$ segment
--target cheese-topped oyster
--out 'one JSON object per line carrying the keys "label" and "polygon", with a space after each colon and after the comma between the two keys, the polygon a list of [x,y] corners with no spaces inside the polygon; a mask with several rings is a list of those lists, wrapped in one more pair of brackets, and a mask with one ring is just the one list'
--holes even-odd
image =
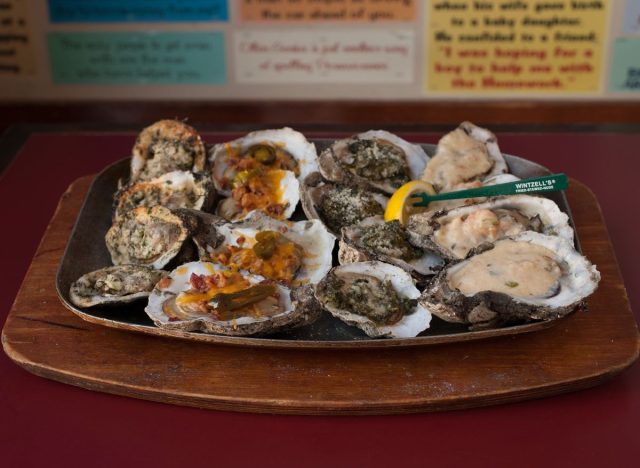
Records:
{"label": "cheese-topped oyster", "polygon": [[326,180],[346,185],[360,185],[392,195],[399,187],[413,179],[418,179],[423,172],[429,158],[421,147],[410,143],[389,132],[380,130],[372,130],[342,140],[338,140],[320,154],[319,159],[320,172]]}
{"label": "cheese-topped oyster", "polygon": [[378,215],[383,215],[389,199],[381,194],[373,193],[360,187],[353,187],[335,184],[325,181],[318,172],[308,175],[303,184],[302,191],[302,207],[308,219],[318,219],[322,221],[330,232],[339,237],[342,228],[355,224],[368,217]]}
{"label": "cheese-topped oyster", "polygon": [[119,218],[115,219],[105,238],[106,244],[109,251],[114,265],[133,264],[150,266],[157,269],[162,268],[178,255],[195,227],[191,217],[181,216],[162,206],[149,207],[139,207],[126,212]]}
{"label": "cheese-topped oyster", "polygon": [[513,237],[499,240],[494,244],[486,244],[465,260],[452,263],[436,275],[420,299],[420,303],[429,309],[433,314],[446,321],[481,326],[493,326],[515,321],[550,320],[565,316],[583,304],[586,298],[594,292],[600,279],[600,275],[595,266],[575,250],[570,242],[563,238],[527,231]]}
{"label": "cheese-topped oyster", "polygon": [[348,324],[361,328],[369,337],[388,337],[397,338],[414,337],[429,327],[431,316],[430,311],[416,301],[421,296],[409,274],[398,267],[377,261],[354,263],[334,267],[329,273],[315,288],[315,295],[321,305],[333,315]]}
{"label": "cheese-topped oyster", "polygon": [[222,243],[216,239],[215,245],[201,242],[197,235],[194,239],[198,246],[201,260],[215,262],[237,269],[241,269],[287,285],[296,284],[314,284],[320,281],[332,267],[332,253],[336,237],[328,232],[320,220],[313,220],[294,222],[280,222],[255,210],[244,222],[223,224],[216,227],[218,235],[222,237]]}
{"label": "cheese-topped oyster", "polygon": [[425,249],[436,252],[445,259],[462,259],[473,249],[485,243],[492,243],[501,238],[516,235],[524,231],[535,231],[550,235],[558,235],[573,243],[573,230],[569,224],[568,216],[560,210],[556,203],[547,198],[525,195],[510,196],[493,198],[483,203],[459,207],[448,211],[418,213],[410,217],[406,227],[410,242]]}
{"label": "cheese-topped oyster", "polygon": [[444,261],[438,256],[411,244],[404,228],[398,221],[385,222],[383,216],[373,216],[365,219],[354,225],[343,228],[339,249],[339,260],[341,264],[360,262],[371,260],[378,260],[396,265],[412,274],[418,279],[422,279],[426,275],[432,275],[442,267]]}
{"label": "cheese-topped oyster", "polygon": [[272,170],[290,171],[301,181],[309,174],[318,170],[317,155],[315,145],[309,142],[301,133],[289,128],[276,129],[255,131],[235,140],[215,145],[210,152],[209,159],[211,166],[211,173],[216,189],[225,196],[231,196],[235,186],[244,184],[245,180],[257,172],[263,173]]}
{"label": "cheese-topped oyster", "polygon": [[70,299],[73,304],[79,307],[85,308],[100,305],[128,303],[139,299],[148,297],[157,282],[166,276],[167,272],[140,265],[119,265],[104,268],[84,274],[70,286]]}
{"label": "cheese-topped oyster", "polygon": [[429,160],[420,179],[430,182],[438,192],[445,191],[465,183],[486,179],[499,174],[508,172],[508,167],[499,149],[496,138],[490,131],[476,126],[469,122],[463,122],[458,128],[441,138],[438,144],[435,156]]}
{"label": "cheese-topped oyster", "polygon": [[322,311],[310,292],[312,287],[306,286],[293,290],[259,276],[233,270],[221,265],[207,262],[192,262],[180,266],[170,273],[168,277],[159,282],[151,294],[145,311],[157,326],[165,328],[238,336],[267,334],[308,324],[317,319]]}
{"label": "cheese-topped oyster", "polygon": [[206,210],[210,208],[215,198],[215,192],[211,179],[206,174],[196,174],[186,171],[173,171],[151,180],[137,182],[125,187],[115,194],[116,204],[114,217],[119,217],[125,212],[140,206],[152,207],[158,205],[171,209],[183,208],[201,210]]}
{"label": "cheese-topped oyster", "polygon": [[181,121],[173,120],[161,120],[142,130],[138,137],[132,151],[130,174],[130,182],[153,179],[172,171],[184,171],[203,172],[206,164],[206,153],[204,144],[195,129]]}

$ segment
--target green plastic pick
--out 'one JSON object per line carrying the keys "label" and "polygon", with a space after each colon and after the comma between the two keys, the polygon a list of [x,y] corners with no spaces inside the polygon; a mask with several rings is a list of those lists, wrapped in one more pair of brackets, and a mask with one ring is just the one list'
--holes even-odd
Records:
{"label": "green plastic pick", "polygon": [[430,203],[436,201],[458,199],[523,194],[556,191],[564,190],[568,188],[568,179],[566,175],[561,173],[542,177],[528,179],[482,187],[432,195],[422,192],[412,194],[411,198],[418,198],[422,200],[414,203],[413,206],[420,207],[426,207]]}

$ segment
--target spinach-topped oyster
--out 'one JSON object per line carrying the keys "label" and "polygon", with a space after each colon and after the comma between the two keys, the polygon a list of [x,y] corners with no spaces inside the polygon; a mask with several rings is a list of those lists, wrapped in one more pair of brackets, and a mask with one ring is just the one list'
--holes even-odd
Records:
{"label": "spinach-topped oyster", "polygon": [[178,255],[189,239],[196,226],[194,218],[187,216],[181,216],[162,206],[149,207],[139,207],[124,213],[121,217],[115,220],[105,237],[106,244],[109,251],[114,265],[133,264],[150,266],[157,269],[162,268]]}
{"label": "spinach-topped oyster", "polygon": [[366,189],[335,184],[323,180],[320,174],[316,172],[306,178],[302,187],[302,207],[308,219],[318,219],[322,221],[330,232],[339,237],[342,228],[355,224],[368,217],[379,215],[383,215],[388,201],[387,197],[380,194],[370,192]]}
{"label": "spinach-topped oyster", "polygon": [[161,120],[142,130],[137,139],[132,152],[130,175],[130,182],[135,182],[139,180],[150,180],[172,171],[183,171],[204,172],[206,163],[206,153],[204,144],[195,129],[181,121],[173,120]]}
{"label": "spinach-topped oyster", "polygon": [[157,270],[150,267],[138,265],[119,265],[104,268],[85,274],[71,285],[69,295],[73,304],[79,307],[90,307],[100,305],[128,303],[140,299],[148,297],[157,282],[164,278],[168,273],[162,270]]}
{"label": "spinach-topped oyster", "polygon": [[415,286],[410,275],[399,267],[377,261],[346,264],[333,268],[321,282],[316,285],[315,295],[321,305],[335,317],[350,325],[360,328],[370,337],[388,337],[399,338],[414,337],[429,327],[431,315],[428,309],[420,305],[417,300],[420,296],[420,292]]}
{"label": "spinach-topped oyster", "polygon": [[365,219],[356,224],[343,228],[339,249],[339,260],[341,264],[374,260],[378,260],[396,265],[412,274],[418,279],[422,280],[427,275],[432,275],[442,267],[443,261],[440,257],[429,251],[424,250],[411,244],[406,231],[398,221],[385,222],[383,216],[374,216]]}
{"label": "spinach-topped oyster", "polygon": [[347,185],[356,185],[365,187],[388,194],[392,194],[401,186],[411,180],[419,178],[422,173],[429,158],[422,148],[418,145],[412,144],[388,132],[380,130],[373,130],[342,140],[338,140],[320,154],[319,159],[320,171],[325,179],[334,182]]}
{"label": "spinach-topped oyster", "polygon": [[215,191],[211,179],[206,174],[197,174],[187,171],[173,171],[151,180],[137,182],[123,188],[115,194],[115,210],[114,217],[117,218],[124,213],[140,206],[152,207],[159,205],[172,209],[183,208],[201,210],[209,210],[215,199]]}

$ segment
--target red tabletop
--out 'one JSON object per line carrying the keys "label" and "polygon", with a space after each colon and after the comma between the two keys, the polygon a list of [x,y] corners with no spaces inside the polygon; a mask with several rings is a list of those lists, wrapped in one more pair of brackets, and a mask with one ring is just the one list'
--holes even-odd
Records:
{"label": "red tabletop", "polygon": [[[640,366],[636,364],[611,381],[596,388],[545,399],[472,410],[396,416],[340,417],[279,416],[208,411],[126,398],[84,390],[34,376],[0,354],[0,465],[5,466],[86,466],[280,466],[494,466],[636,466],[640,457],[638,429],[640,422]],[[41,237],[64,190],[75,178],[101,170],[109,163],[129,155],[135,133],[32,133],[0,179],[0,202],[2,217],[0,321],[6,316]],[[497,133],[502,151],[530,159],[587,184],[599,198],[617,255],[633,311],[638,319],[640,300],[638,177],[640,173],[640,133]],[[412,141],[437,143],[437,133],[415,133],[402,135]],[[230,135],[204,134],[207,142],[225,141]]]}

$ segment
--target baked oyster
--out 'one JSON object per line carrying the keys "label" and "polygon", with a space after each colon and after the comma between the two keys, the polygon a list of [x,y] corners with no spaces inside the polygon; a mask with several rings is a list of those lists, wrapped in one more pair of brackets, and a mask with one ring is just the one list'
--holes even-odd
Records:
{"label": "baked oyster", "polygon": [[234,222],[244,220],[253,210],[258,210],[276,219],[288,219],[292,216],[299,201],[299,184],[293,172],[282,170],[273,170],[265,171],[259,170],[249,174],[234,183],[233,189],[230,197],[220,201],[215,213],[229,221]]}
{"label": "baked oyster", "polygon": [[350,325],[360,328],[370,337],[386,337],[399,338],[414,337],[429,327],[431,316],[428,309],[417,303],[420,293],[416,288],[410,275],[399,267],[376,261],[349,264],[334,267],[321,282],[316,285],[315,296],[323,307],[335,317]]}
{"label": "baked oyster", "polygon": [[434,252],[446,259],[462,259],[473,249],[484,243],[492,243],[501,238],[515,235],[530,230],[550,235],[561,236],[572,244],[574,234],[567,217],[552,200],[541,197],[525,195],[508,196],[492,198],[482,203],[459,207],[446,211],[420,213],[410,216],[407,226],[408,237],[413,244]]}
{"label": "baked oyster", "polygon": [[71,285],[69,294],[71,302],[78,307],[86,308],[101,305],[129,303],[139,299],[148,297],[155,284],[167,275],[167,272],[140,265],[119,265],[104,268],[87,273],[81,277]]}
{"label": "baked oyster", "polygon": [[378,260],[398,266],[421,280],[428,275],[432,275],[441,268],[444,262],[439,256],[415,246],[410,243],[406,231],[398,221],[385,222],[382,216],[368,217],[356,224],[343,228],[339,248],[338,261],[343,264],[373,260]]}
{"label": "baked oyster", "polygon": [[235,185],[242,185],[245,179],[257,171],[262,173],[272,170],[290,171],[301,181],[309,174],[318,170],[316,149],[314,144],[309,142],[301,133],[286,127],[281,129],[276,129],[255,131],[235,140],[215,145],[210,152],[209,159],[211,166],[211,173],[216,189],[225,196],[231,196]]}
{"label": "baked oyster", "polygon": [[173,120],[161,120],[142,130],[136,140],[132,153],[130,172],[130,182],[153,179],[169,172],[178,170],[183,171],[204,172],[206,163],[206,153],[204,144],[195,129],[181,121]]}
{"label": "baked oyster", "polygon": [[193,218],[179,215],[162,206],[149,207],[139,207],[126,212],[119,218],[115,220],[105,237],[106,244],[114,265],[133,264],[150,266],[160,270],[179,254],[195,227]]}
{"label": "baked oyster", "polygon": [[191,262],[178,267],[170,273],[168,277],[158,283],[151,294],[145,311],[157,326],[165,328],[237,336],[255,335],[272,333],[312,323],[319,317],[321,310],[311,293],[311,286],[306,286],[293,290],[282,285],[266,280],[260,276],[232,270],[222,265],[205,262]]}
{"label": "baked oyster", "polygon": [[152,207],[158,205],[171,209],[184,208],[200,210],[209,210],[215,199],[215,192],[212,181],[207,175],[194,173],[187,171],[172,171],[154,179],[134,183],[118,191],[115,196],[116,201],[114,217],[119,217],[125,212],[140,206]]}
{"label": "baked oyster", "polygon": [[423,172],[429,158],[422,148],[418,145],[412,144],[387,131],[377,130],[372,130],[342,140],[338,140],[320,154],[319,159],[320,172],[326,180],[345,185],[358,185],[392,195],[399,187],[413,179],[418,179]]}
{"label": "baked oyster", "polygon": [[428,162],[422,175],[421,179],[432,184],[437,192],[446,191],[466,183],[478,180],[481,181],[499,174],[508,172],[508,167],[499,149],[496,138],[490,131],[476,126],[469,122],[463,122],[458,128],[442,137],[438,144],[436,153]]}
{"label": "baked oyster", "polygon": [[370,192],[362,188],[345,186],[325,181],[320,174],[316,172],[308,176],[305,180],[302,187],[302,205],[304,212],[309,219],[318,219],[322,221],[330,232],[339,237],[342,228],[355,224],[368,217],[378,215],[383,215],[389,198],[379,194]]}
{"label": "baked oyster", "polygon": [[232,268],[246,270],[286,285],[316,283],[332,268],[332,253],[336,237],[330,234],[320,220],[311,220],[296,222],[282,222],[271,218],[255,210],[241,223],[227,223],[216,227],[218,235],[222,237],[221,242],[217,237],[214,244],[201,242],[198,236],[194,237],[199,250],[200,260],[219,263]]}
{"label": "baked oyster", "polygon": [[446,321],[471,325],[477,328],[496,326],[511,322],[557,319],[570,313],[584,304],[585,299],[596,290],[600,277],[596,267],[574,249],[572,244],[564,238],[527,231],[516,236],[499,240],[494,244],[486,244],[476,250],[466,259],[452,263],[436,275],[420,298],[420,303],[438,317]]}

